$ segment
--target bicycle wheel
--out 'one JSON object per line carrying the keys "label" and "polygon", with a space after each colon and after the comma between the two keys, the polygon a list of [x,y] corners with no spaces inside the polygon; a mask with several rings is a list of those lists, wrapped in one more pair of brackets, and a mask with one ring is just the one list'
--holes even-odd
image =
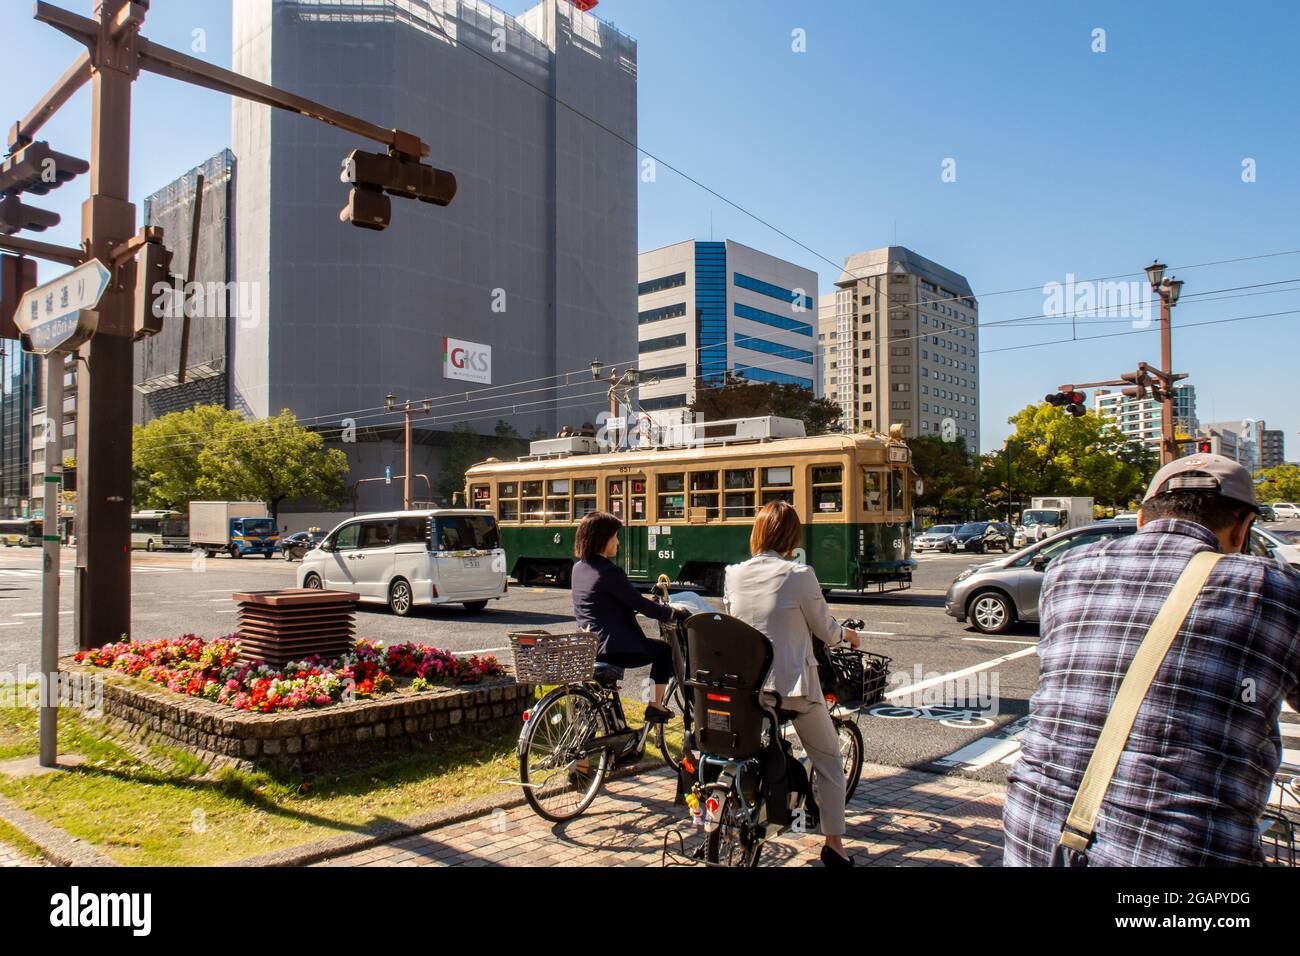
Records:
{"label": "bicycle wheel", "polygon": [[584,756],[583,743],[608,733],[606,717],[596,698],[582,687],[566,686],[552,691],[533,710],[520,738],[519,751],[520,778],[526,801],[540,816],[553,822],[561,822],[577,816],[586,810],[600,790],[613,758],[609,747]]}
{"label": "bicycle wheel", "polygon": [[722,801],[719,826],[705,836],[705,859],[707,863],[726,867],[747,868],[756,866],[762,845],[755,837],[750,828],[742,823],[738,798],[734,791],[720,792],[709,792]]}
{"label": "bicycle wheel", "polygon": [[860,729],[853,719],[835,719],[846,782],[846,803],[853,798],[860,779],[864,755],[864,744]]}
{"label": "bicycle wheel", "polygon": [[[682,715],[683,723],[685,722],[685,704],[681,689],[675,677],[669,679],[664,698],[664,706],[676,714]],[[680,766],[680,760],[673,756],[667,744],[665,729],[665,724],[658,724],[653,731],[654,743],[661,753],[666,766],[677,772]]]}

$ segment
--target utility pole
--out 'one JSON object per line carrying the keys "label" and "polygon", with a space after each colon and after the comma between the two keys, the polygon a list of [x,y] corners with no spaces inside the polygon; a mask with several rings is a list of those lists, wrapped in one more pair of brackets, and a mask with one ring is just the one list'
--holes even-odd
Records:
{"label": "utility pole", "polygon": [[[412,452],[412,418],[414,407],[410,400],[406,400],[402,409],[404,417],[404,459],[403,510],[411,510],[412,504],[411,486],[412,472],[411,456]],[[385,399],[385,409],[392,412],[396,406],[396,398],[390,391]],[[430,400],[425,400],[421,403],[423,411],[427,414],[430,412],[432,405]]]}
{"label": "utility pole", "polygon": [[[389,225],[390,195],[446,206],[457,192],[455,176],[422,163],[430,148],[412,133],[380,126],[157,44],[139,34],[150,0],[97,0],[93,20],[37,0],[34,17],[83,44],[86,48],[24,118],[13,124],[8,135],[8,155],[0,165],[4,196],[0,203],[0,248],[76,266],[94,261],[111,276],[98,304],[75,315],[77,335],[66,337],[66,349],[79,348],[77,415],[77,548],[75,586],[75,628],[80,649],[97,647],[130,634],[130,538],[133,339],[158,332],[150,293],[155,279],[166,280],[169,269],[160,229],[135,229],[135,207],[128,201],[132,84],[142,70],[312,118],[386,146],[386,155],[352,151],[344,160],[341,179],[352,186],[339,220],[377,231]],[[82,248],[63,247],[12,236],[21,229],[41,230],[59,222],[56,215],[21,204],[19,192],[43,193],[86,170],[87,163],[55,153],[33,136],[87,81],[92,84],[90,197],[82,206]]]}
{"label": "utility pole", "polygon": [[1154,261],[1145,268],[1152,290],[1158,295],[1160,305],[1161,367],[1157,370],[1151,370],[1160,381],[1159,389],[1153,387],[1153,396],[1161,403],[1161,440],[1160,461],[1162,466],[1179,458],[1179,445],[1175,434],[1173,400],[1173,384],[1186,375],[1173,375],[1172,359],[1171,309],[1177,304],[1183,282],[1173,277],[1165,277],[1164,272],[1167,267],[1158,261]]}

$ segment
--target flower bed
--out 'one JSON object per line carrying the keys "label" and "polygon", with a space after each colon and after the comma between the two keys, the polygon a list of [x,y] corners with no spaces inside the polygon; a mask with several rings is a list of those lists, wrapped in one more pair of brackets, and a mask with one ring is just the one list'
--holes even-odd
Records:
{"label": "flower bed", "polygon": [[380,642],[358,640],[352,652],[335,660],[311,658],[276,669],[260,662],[240,661],[237,635],[208,640],[188,634],[178,639],[143,642],[122,642],[76,653],[75,662],[113,670],[163,686],[175,693],[202,698],[240,710],[268,713],[326,707],[340,702],[372,698],[396,691],[399,679],[417,693],[438,687],[470,685],[504,674],[504,670],[493,656],[460,658],[447,651],[412,642],[386,647]]}

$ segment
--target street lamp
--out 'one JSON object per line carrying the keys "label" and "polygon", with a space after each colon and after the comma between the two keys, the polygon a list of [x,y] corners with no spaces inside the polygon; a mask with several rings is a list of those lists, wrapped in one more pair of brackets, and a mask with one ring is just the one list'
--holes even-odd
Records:
{"label": "street lamp", "polygon": [[385,409],[392,412],[396,402],[396,396],[390,391],[385,398]]}
{"label": "street lamp", "polygon": [[1167,266],[1157,260],[1153,260],[1153,262],[1145,268],[1152,290],[1158,292],[1160,287],[1164,272]]}

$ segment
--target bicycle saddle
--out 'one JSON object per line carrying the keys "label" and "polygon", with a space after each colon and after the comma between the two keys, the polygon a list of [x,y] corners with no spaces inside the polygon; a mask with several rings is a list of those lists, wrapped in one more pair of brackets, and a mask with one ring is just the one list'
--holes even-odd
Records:
{"label": "bicycle saddle", "polygon": [[606,688],[613,688],[623,679],[625,672],[624,668],[608,663],[597,661],[595,667],[594,678],[597,683]]}

